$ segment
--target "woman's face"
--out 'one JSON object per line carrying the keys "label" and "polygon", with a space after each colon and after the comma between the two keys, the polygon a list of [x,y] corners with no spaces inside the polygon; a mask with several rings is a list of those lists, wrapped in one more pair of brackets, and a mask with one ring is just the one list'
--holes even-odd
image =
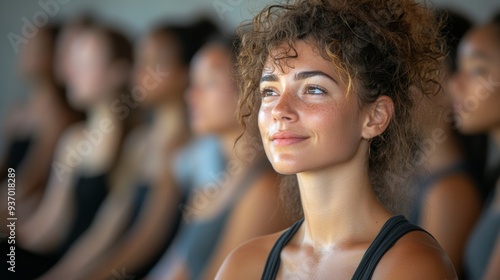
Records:
{"label": "woman's face", "polygon": [[317,170],[347,161],[353,158],[360,145],[362,138],[362,127],[363,119],[355,92],[346,95],[346,89],[339,81],[339,75],[332,63],[324,59],[314,47],[306,41],[297,41],[295,47],[298,57],[289,59],[286,63],[282,63],[283,69],[268,61],[265,65],[260,84],[262,99],[258,119],[259,127],[266,153],[275,170],[284,174],[293,174],[308,171]]}
{"label": "woman's face", "polygon": [[146,106],[151,106],[160,102],[175,99],[181,99],[187,85],[188,77],[187,68],[181,64],[181,59],[178,57],[180,52],[173,36],[159,35],[149,35],[140,44],[136,59],[136,64],[134,72],[134,85],[146,93],[142,104]]}
{"label": "woman's face", "polygon": [[80,35],[73,41],[70,50],[69,57],[70,61],[69,65],[71,69],[67,76],[68,80],[69,98],[72,104],[80,108],[85,108],[99,101],[100,99],[105,98],[110,94],[110,85],[108,72],[110,63],[105,44],[100,36],[89,32]]}
{"label": "woman's face", "polygon": [[238,127],[235,114],[237,106],[237,100],[236,89],[234,83],[231,79],[232,64],[228,50],[221,46],[213,45],[202,49],[194,58],[191,69],[191,84],[186,96],[186,98],[189,108],[191,126],[194,132],[198,134],[217,133],[223,133],[234,129]]}
{"label": "woman's face", "polygon": [[458,60],[459,68],[455,76],[451,79],[450,90],[454,104],[454,108],[457,128],[464,133],[480,133],[489,131],[500,126],[500,112],[498,109],[500,106],[500,40],[498,40],[498,31],[492,26],[483,26],[475,29],[468,34],[462,42],[459,48],[459,56]]}

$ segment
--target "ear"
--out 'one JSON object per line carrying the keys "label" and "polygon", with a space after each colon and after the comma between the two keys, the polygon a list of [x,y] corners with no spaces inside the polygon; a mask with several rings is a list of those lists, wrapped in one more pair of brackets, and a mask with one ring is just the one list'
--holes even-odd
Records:
{"label": "ear", "polygon": [[393,116],[394,112],[394,104],[391,98],[385,95],[383,95],[378,97],[375,101],[370,104],[366,105],[366,118],[362,128],[362,134],[361,134],[364,139],[370,139],[375,137],[381,134],[385,131],[389,124]]}

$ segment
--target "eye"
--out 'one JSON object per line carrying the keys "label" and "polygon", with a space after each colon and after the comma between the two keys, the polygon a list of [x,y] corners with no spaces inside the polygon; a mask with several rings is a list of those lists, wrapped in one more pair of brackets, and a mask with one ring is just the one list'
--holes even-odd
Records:
{"label": "eye", "polygon": [[270,88],[265,88],[260,91],[262,99],[263,98],[272,96],[276,96],[278,95],[276,91]]}
{"label": "eye", "polygon": [[472,69],[471,69],[470,73],[474,76],[481,76],[487,74],[487,69],[484,67],[476,67]]}
{"label": "eye", "polygon": [[316,95],[321,95],[326,94],[326,90],[324,88],[317,86],[308,86],[306,89],[305,93],[307,94]]}

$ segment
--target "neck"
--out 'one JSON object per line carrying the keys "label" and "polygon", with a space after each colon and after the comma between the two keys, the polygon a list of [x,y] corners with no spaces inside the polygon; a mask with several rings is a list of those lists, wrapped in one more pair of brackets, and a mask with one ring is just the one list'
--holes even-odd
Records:
{"label": "neck", "polygon": [[382,225],[391,215],[378,200],[370,183],[366,161],[366,153],[369,142],[363,141],[356,155],[349,161],[320,170],[297,174],[299,185],[305,221],[304,222],[303,242],[321,246],[332,245],[361,238],[367,235],[371,236],[377,232],[370,231],[377,224]]}
{"label": "neck", "polygon": [[[445,168],[458,162],[463,159],[463,154],[461,150],[460,144],[457,138],[455,133],[451,130],[451,126],[447,125],[448,126],[436,127],[436,129],[442,129],[443,133],[440,137],[435,137],[434,139],[432,135],[427,136],[429,140],[430,138],[432,147],[423,147],[426,149],[430,149],[428,154],[426,156],[425,162],[425,166],[430,170],[439,170]],[[438,130],[433,130],[431,134],[435,132]]]}
{"label": "neck", "polygon": [[110,102],[104,101],[97,104],[90,109],[87,113],[87,128],[92,129],[99,128],[104,126],[109,127],[122,128],[121,121],[116,113],[111,110]]}
{"label": "neck", "polygon": [[152,125],[152,129],[155,135],[163,140],[162,143],[171,143],[171,140],[182,138],[186,137],[188,133],[188,126],[186,114],[185,107],[182,101],[178,100],[179,101],[170,101],[159,106],[154,110],[154,117]]}

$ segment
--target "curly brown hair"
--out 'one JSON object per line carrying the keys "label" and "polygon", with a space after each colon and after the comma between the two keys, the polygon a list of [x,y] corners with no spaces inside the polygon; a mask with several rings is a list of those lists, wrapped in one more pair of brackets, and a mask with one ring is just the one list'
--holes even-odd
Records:
{"label": "curly brown hair", "polygon": [[[238,30],[241,40],[241,48],[238,58],[238,77],[241,94],[239,110],[240,120],[244,126],[255,128],[256,113],[260,105],[259,84],[264,65],[269,58],[275,65],[297,56],[293,43],[298,40],[307,40],[316,46],[324,58],[332,62],[342,77],[342,82],[347,88],[347,95],[351,92],[357,94],[360,106],[374,101],[381,95],[388,95],[394,102],[394,116],[385,132],[371,140],[369,158],[369,173],[371,182],[377,195],[384,205],[394,212],[401,212],[402,201],[407,192],[405,176],[411,169],[418,150],[420,138],[412,117],[414,109],[415,97],[436,94],[440,89],[439,83],[445,46],[440,36],[440,22],[433,12],[423,3],[417,3],[411,0],[299,0],[269,6],[257,14],[252,21],[244,24]],[[286,187],[296,194],[290,197],[288,201],[301,202],[297,197],[298,191],[296,187]]]}

